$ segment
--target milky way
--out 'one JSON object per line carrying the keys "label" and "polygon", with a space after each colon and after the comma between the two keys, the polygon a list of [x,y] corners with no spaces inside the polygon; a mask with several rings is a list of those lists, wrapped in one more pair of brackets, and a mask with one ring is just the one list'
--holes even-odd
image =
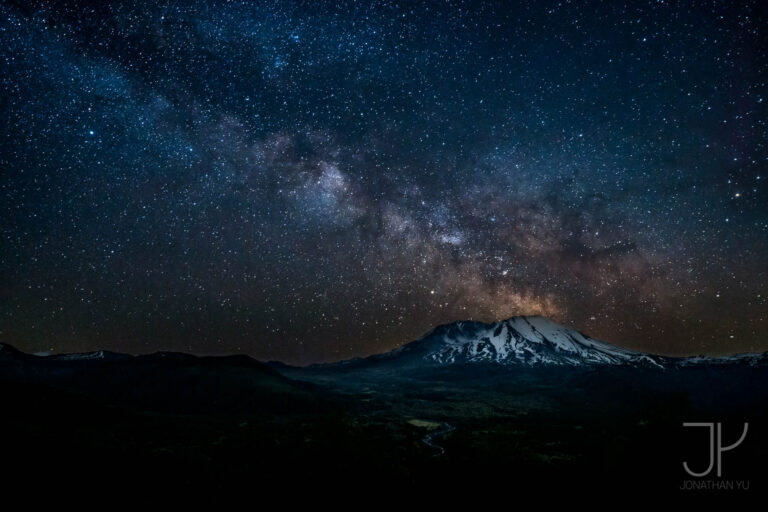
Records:
{"label": "milky way", "polygon": [[303,363],[341,359],[390,349],[416,338],[436,324],[465,319],[496,320],[519,314],[541,314],[622,346],[666,354],[721,353],[768,350],[768,163],[766,18],[758,2],[709,2],[697,5],[662,2],[399,3],[385,2],[7,2],[0,7],[0,110],[0,340],[31,352],[184,350],[199,353],[244,352],[259,358]]}

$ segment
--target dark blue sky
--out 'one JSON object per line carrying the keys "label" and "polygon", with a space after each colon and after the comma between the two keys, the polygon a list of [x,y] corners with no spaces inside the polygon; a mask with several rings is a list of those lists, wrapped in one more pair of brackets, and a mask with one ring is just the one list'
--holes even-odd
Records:
{"label": "dark blue sky", "polygon": [[114,350],[140,352],[164,349],[211,353],[241,351],[261,358],[305,362],[331,360],[383,351],[413,339],[436,324],[463,319],[494,320],[520,314],[544,314],[594,336],[632,348],[670,354],[768,350],[768,193],[766,18],[758,2],[484,2],[160,2],[5,2],[0,9],[0,123],[0,340],[30,351]]}

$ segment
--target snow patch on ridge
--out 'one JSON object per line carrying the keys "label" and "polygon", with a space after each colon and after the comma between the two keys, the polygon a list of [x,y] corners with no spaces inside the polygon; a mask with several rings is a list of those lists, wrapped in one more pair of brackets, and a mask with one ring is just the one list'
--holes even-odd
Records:
{"label": "snow patch on ridge", "polygon": [[58,360],[71,361],[85,360],[104,359],[105,356],[104,351],[97,351],[93,352],[83,353],[66,354],[51,356]]}

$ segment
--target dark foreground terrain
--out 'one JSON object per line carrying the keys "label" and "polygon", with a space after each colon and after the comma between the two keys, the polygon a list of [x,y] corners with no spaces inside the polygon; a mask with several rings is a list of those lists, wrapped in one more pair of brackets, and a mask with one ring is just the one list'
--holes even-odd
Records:
{"label": "dark foreground terrain", "polygon": [[[603,493],[765,495],[768,474],[762,465],[768,455],[768,373],[765,367],[744,365],[663,369],[610,366],[560,367],[504,367],[479,364],[416,369],[335,365],[301,369],[259,363],[245,357],[201,358],[180,354],[158,354],[134,357],[107,353],[73,359],[30,356],[4,345],[0,351],[0,424],[5,490],[70,494],[77,488],[112,495],[161,493],[274,495],[286,500],[312,495],[343,496],[368,491],[373,496],[413,492],[429,497],[508,495],[535,492],[577,492],[582,496]],[[705,471],[709,460],[707,428],[683,428],[683,422],[722,422],[724,446],[736,442],[746,421],[750,426],[743,444],[722,454],[722,475],[697,478],[685,474],[683,460],[695,471]],[[682,485],[733,486],[734,490],[679,490]],[[748,491],[734,489],[748,484]]]}

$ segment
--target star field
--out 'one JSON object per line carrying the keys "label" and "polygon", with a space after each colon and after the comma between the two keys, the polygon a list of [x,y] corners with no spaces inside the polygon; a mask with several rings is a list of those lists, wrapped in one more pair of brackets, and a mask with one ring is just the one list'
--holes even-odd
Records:
{"label": "star field", "polygon": [[541,314],[621,346],[665,354],[724,353],[768,350],[768,162],[766,17],[760,2],[356,2],[6,2],[0,8],[0,340],[31,352],[184,350],[199,353],[239,352],[297,363],[336,360],[388,350],[418,337],[436,324],[465,319],[496,320],[519,314]]}

